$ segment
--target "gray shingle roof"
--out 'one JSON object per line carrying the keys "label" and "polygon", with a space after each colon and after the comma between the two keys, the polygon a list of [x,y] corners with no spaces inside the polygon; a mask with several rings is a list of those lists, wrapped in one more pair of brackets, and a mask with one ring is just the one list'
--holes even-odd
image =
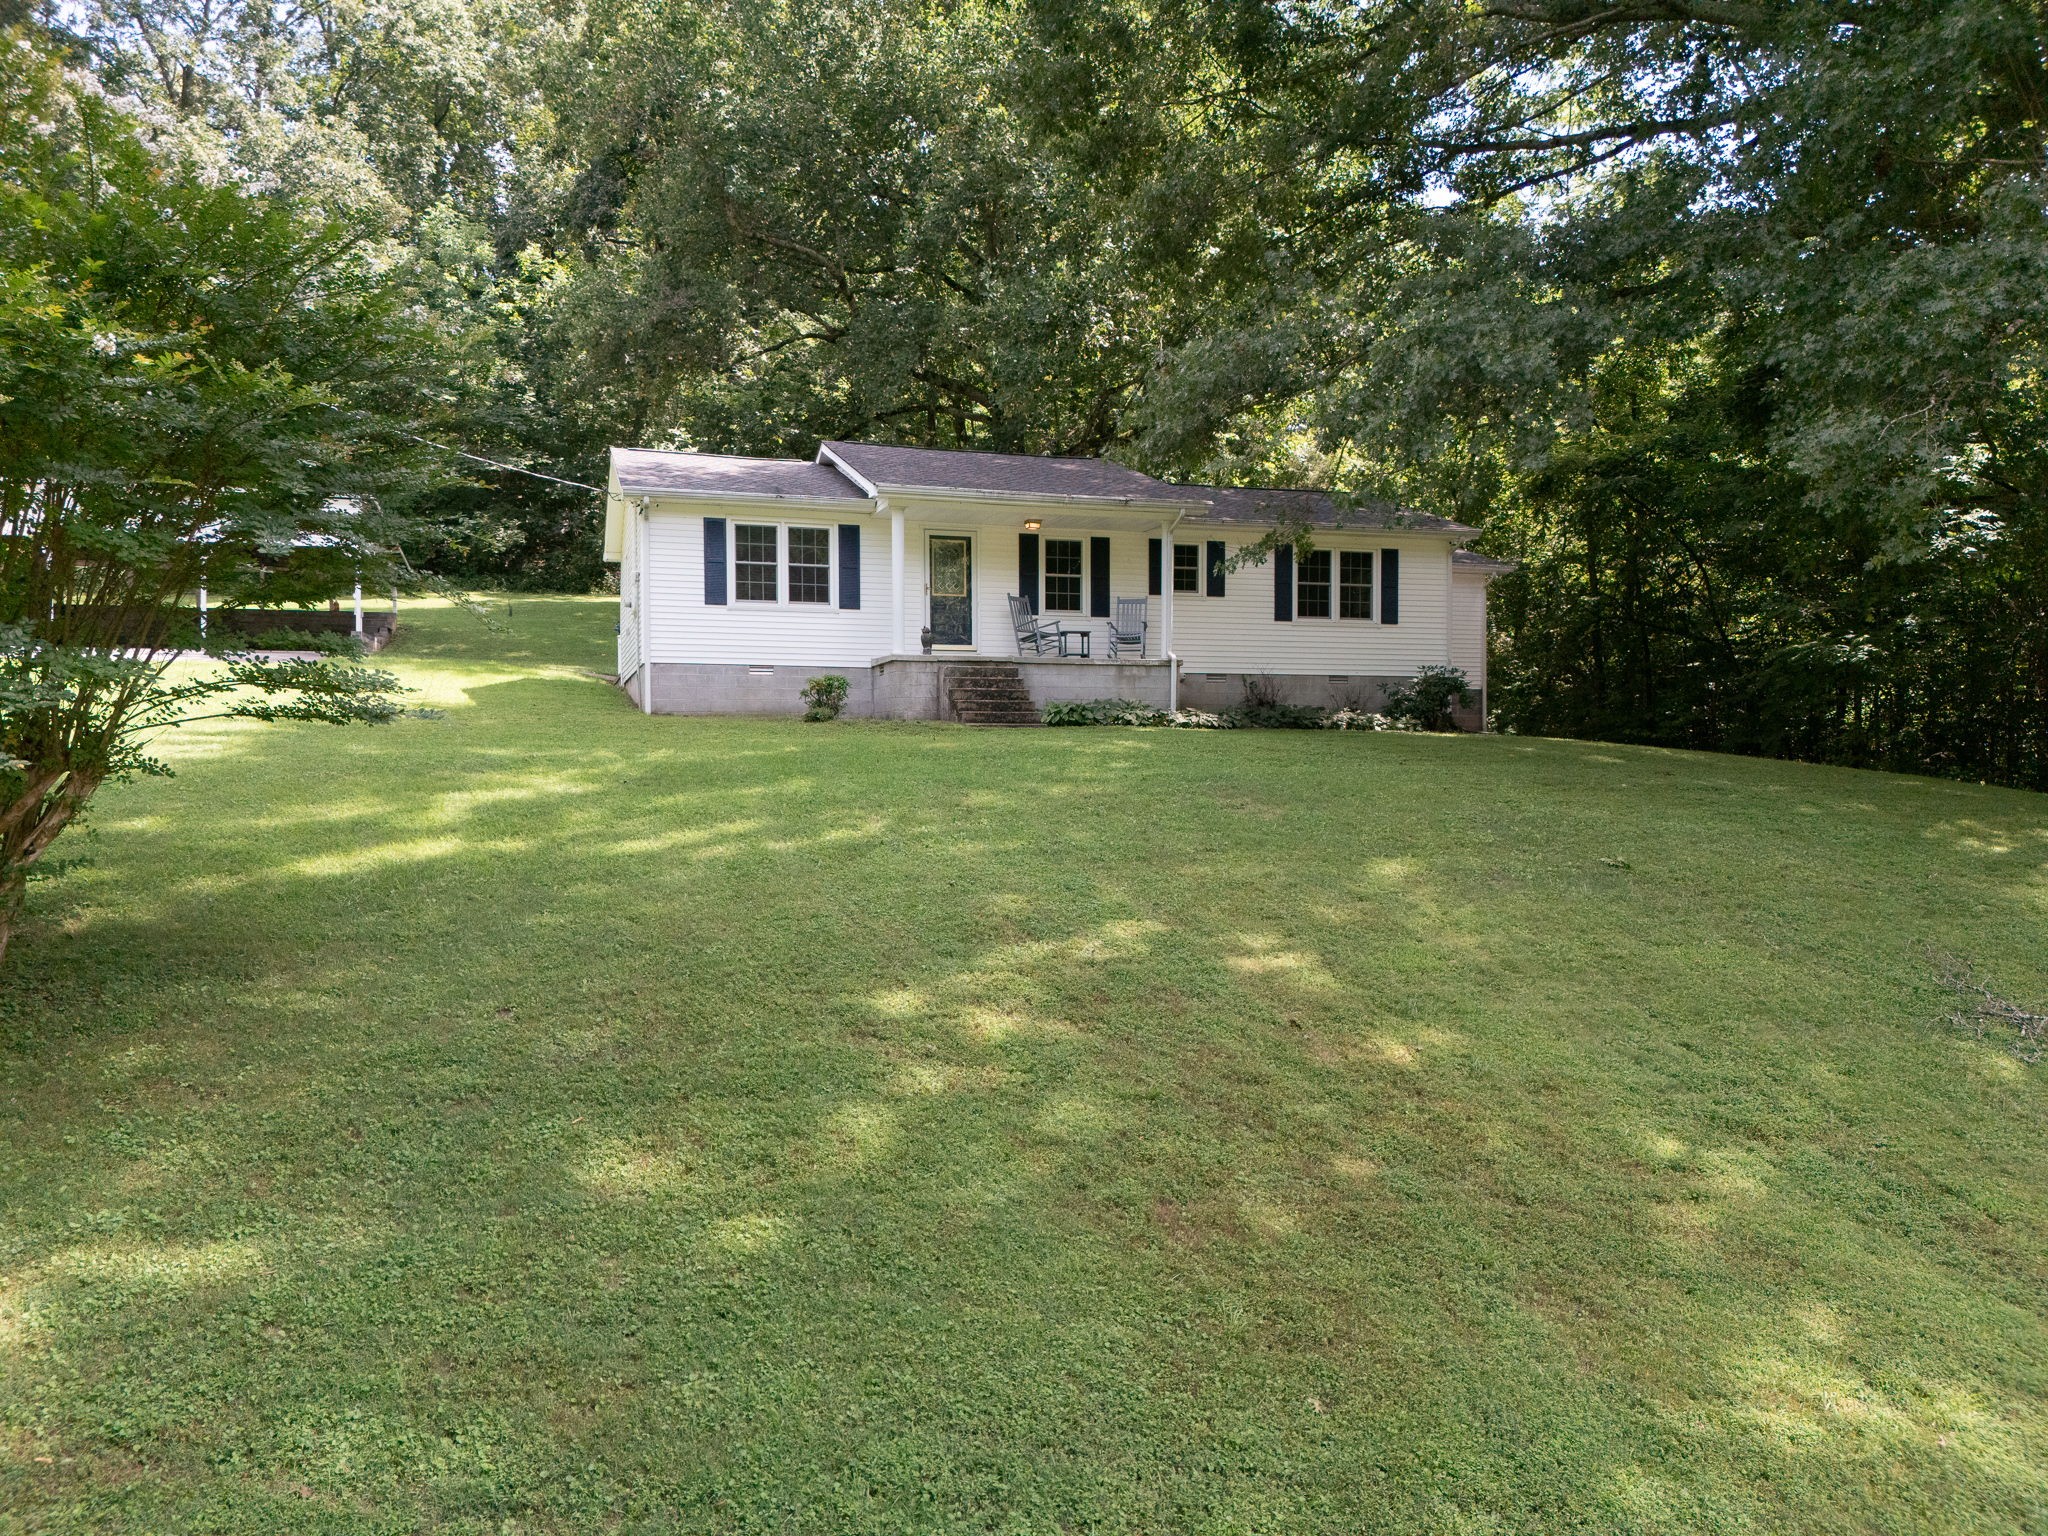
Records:
{"label": "gray shingle roof", "polygon": [[1092,458],[1063,458],[1013,454],[910,448],[834,441],[822,446],[870,483],[882,487],[925,488],[1034,497],[1072,497],[1172,502],[1190,499],[1185,491],[1113,462]]}
{"label": "gray shingle roof", "polygon": [[738,495],[822,499],[867,499],[862,491],[831,465],[796,460],[742,457],[674,451],[613,448],[611,458],[624,491],[708,495]]}
{"label": "gray shingle roof", "polygon": [[1501,574],[1518,569],[1518,563],[1468,550],[1460,549],[1453,552],[1453,564],[1461,568],[1488,569]]}
{"label": "gray shingle roof", "polygon": [[1187,496],[1207,499],[1211,505],[1206,511],[1195,513],[1190,521],[1269,526],[1284,516],[1298,518],[1310,525],[1380,530],[1405,529],[1467,536],[1479,531],[1445,518],[1401,508],[1394,503],[1369,501],[1347,506],[1323,491],[1279,488],[1186,486],[1177,488]]}
{"label": "gray shingle roof", "polygon": [[[1110,461],[829,442],[822,446],[859,476],[878,486],[1055,498],[1062,497],[1149,502],[1209,502],[1189,516],[1192,523],[1268,527],[1282,517],[1299,518],[1310,525],[1375,530],[1407,529],[1469,537],[1479,531],[1450,520],[1378,501],[1348,506],[1324,491],[1261,487],[1221,487],[1169,484]],[[611,454],[623,490],[661,494],[769,496],[808,499],[865,500],[865,492],[832,463],[614,447]]]}

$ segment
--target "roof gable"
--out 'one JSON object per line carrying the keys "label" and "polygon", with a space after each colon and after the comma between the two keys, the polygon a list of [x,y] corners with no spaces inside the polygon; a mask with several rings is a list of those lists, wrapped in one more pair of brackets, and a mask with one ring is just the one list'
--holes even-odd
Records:
{"label": "roof gable", "polygon": [[867,500],[866,494],[832,465],[801,460],[745,457],[678,451],[612,448],[612,464],[623,492],[714,497],[720,496],[769,497],[817,500]]}

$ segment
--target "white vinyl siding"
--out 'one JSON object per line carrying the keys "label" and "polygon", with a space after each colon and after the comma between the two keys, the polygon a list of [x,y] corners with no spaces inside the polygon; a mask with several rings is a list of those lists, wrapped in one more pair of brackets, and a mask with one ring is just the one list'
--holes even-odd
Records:
{"label": "white vinyl siding", "polygon": [[[974,650],[981,655],[1017,655],[1007,598],[1019,590],[1019,530],[1015,523],[986,525],[947,520],[941,507],[931,517],[905,519],[905,637],[891,635],[890,521],[853,502],[844,516],[731,506],[710,510],[727,519],[728,603],[704,604],[703,508],[656,501],[646,516],[647,659],[654,662],[835,667],[867,666],[879,657],[917,648],[917,632],[929,619],[926,560],[931,533],[967,535],[973,539]],[[1342,532],[1317,537],[1317,546],[1374,552],[1374,614],[1379,613],[1379,550],[1400,549],[1400,622],[1393,626],[1345,618],[1274,620],[1272,562],[1229,573],[1225,597],[1176,593],[1173,647],[1188,671],[1411,676],[1419,667],[1452,660],[1477,682],[1483,665],[1483,583],[1468,614],[1461,579],[1459,621],[1472,629],[1461,651],[1453,646],[1449,546],[1440,539],[1401,533]],[[732,567],[738,525],[827,528],[831,602],[791,602],[787,536],[780,546],[778,602],[738,602]],[[1147,598],[1147,658],[1160,657],[1160,598],[1148,595],[1149,532],[1110,531],[1110,596]],[[1107,658],[1107,620],[1088,615],[1092,582],[1090,530],[1059,526],[1046,534],[1082,541],[1081,612],[1054,615],[1064,627],[1089,629],[1094,659]],[[838,606],[838,532],[842,522],[860,528],[860,609]],[[638,627],[626,596],[638,588],[639,540],[629,537],[621,572],[620,673],[638,664],[631,640]],[[1254,530],[1219,532],[1184,522],[1175,541],[1202,546],[1217,536],[1229,552],[1257,538]],[[1341,552],[1332,573],[1342,578]]]}
{"label": "white vinyl siding", "polygon": [[[1018,653],[1007,598],[1019,592],[1020,531],[1015,525],[994,527],[934,522],[927,524],[910,523],[907,530],[906,595],[913,651],[917,631],[928,621],[927,534],[972,534],[974,541],[974,649],[977,654],[1013,657]],[[1148,591],[1149,534],[1123,531],[1111,533],[1111,601],[1118,597],[1145,597]],[[1053,538],[1080,538],[1083,551],[1080,611],[1046,614],[1065,629],[1085,629],[1091,633],[1092,659],[1107,658],[1109,619],[1089,615],[1092,572],[1089,539],[1102,535],[1058,530]],[[1148,658],[1158,657],[1158,597],[1148,598]],[[882,582],[887,602],[886,531]],[[1043,581],[1044,546],[1041,534],[1040,567]],[[1179,600],[1182,607],[1192,600],[1183,595]]]}
{"label": "white vinyl siding", "polygon": [[1454,570],[1450,633],[1450,664],[1463,670],[1469,684],[1477,691],[1486,686],[1487,620],[1487,575],[1482,571]]}
{"label": "white vinyl siding", "polygon": [[[1342,618],[1274,620],[1274,560],[1229,572],[1224,597],[1179,593],[1175,599],[1173,647],[1188,672],[1243,672],[1310,675],[1407,676],[1428,665],[1442,665],[1448,656],[1447,628],[1450,612],[1449,547],[1441,539],[1361,530],[1317,534],[1316,545],[1338,553],[1346,549],[1374,551],[1374,581],[1380,578],[1378,551],[1399,549],[1399,622],[1393,625]],[[1218,538],[1226,545],[1226,559],[1258,536],[1247,530],[1211,533],[1198,524],[1183,523],[1178,537],[1203,539]],[[1379,613],[1379,591],[1375,585],[1374,612]]]}
{"label": "white vinyl siding", "polygon": [[[842,519],[788,518],[787,522],[830,529],[831,602],[737,601],[730,569],[736,549],[735,525],[764,526],[772,521],[754,509],[713,511],[710,515],[727,517],[728,602],[722,606],[704,603],[704,514],[657,501],[648,516],[649,658],[654,662],[836,667],[865,666],[895,648],[890,644],[889,524],[868,514],[864,502]],[[860,609],[838,607],[838,522],[860,527]],[[786,569],[778,584],[787,588]]]}
{"label": "white vinyl siding", "polygon": [[624,511],[625,523],[619,568],[619,606],[616,667],[621,683],[630,681],[639,666],[640,612],[640,520],[636,509],[628,504]]}

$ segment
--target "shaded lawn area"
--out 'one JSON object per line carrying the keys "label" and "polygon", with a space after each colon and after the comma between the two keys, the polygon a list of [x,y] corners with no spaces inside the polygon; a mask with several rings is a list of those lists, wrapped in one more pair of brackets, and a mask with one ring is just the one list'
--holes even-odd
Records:
{"label": "shaded lawn area", "polygon": [[67,1531],[2012,1532],[2048,1526],[2048,1070],[1949,1026],[1935,955],[1956,954],[2017,1002],[2048,999],[2048,799],[1969,786],[1717,757],[1536,740],[648,719],[577,668],[608,665],[611,604],[518,598],[504,631],[421,607],[383,658],[447,713],[378,732],[204,726],[174,747],[181,776],[107,793],[86,870],[46,887],[0,991],[0,1505],[6,1528]]}

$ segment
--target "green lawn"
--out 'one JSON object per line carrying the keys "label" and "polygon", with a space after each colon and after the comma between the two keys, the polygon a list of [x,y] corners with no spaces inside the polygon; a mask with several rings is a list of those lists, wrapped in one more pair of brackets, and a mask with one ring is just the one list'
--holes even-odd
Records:
{"label": "green lawn", "polygon": [[84,869],[43,887],[0,992],[0,1529],[25,1531],[2040,1532],[2048,1521],[2048,1069],[1950,1026],[1937,957],[1953,953],[2015,1002],[2048,1002],[2048,798],[1938,782],[1568,742],[1349,734],[1049,731],[647,718],[581,669],[607,666],[614,609],[598,600],[516,599],[505,629],[420,607],[385,660],[445,713],[379,731],[201,726],[172,747],[180,775],[106,793]]}

